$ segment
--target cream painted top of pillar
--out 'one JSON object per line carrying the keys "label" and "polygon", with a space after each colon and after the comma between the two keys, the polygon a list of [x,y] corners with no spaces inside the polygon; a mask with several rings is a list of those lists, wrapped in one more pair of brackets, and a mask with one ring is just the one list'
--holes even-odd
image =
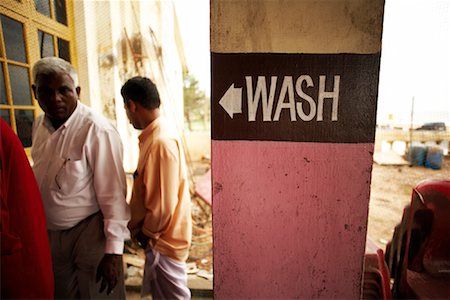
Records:
{"label": "cream painted top of pillar", "polygon": [[218,53],[352,53],[368,54],[381,52],[382,18],[385,0],[240,0],[212,0],[211,5],[211,51]]}

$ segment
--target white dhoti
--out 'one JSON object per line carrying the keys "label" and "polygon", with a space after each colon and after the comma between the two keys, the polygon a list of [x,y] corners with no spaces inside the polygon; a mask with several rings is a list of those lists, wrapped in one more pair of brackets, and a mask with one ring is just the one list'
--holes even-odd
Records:
{"label": "white dhoti", "polygon": [[175,260],[162,254],[148,246],[145,251],[146,257],[144,271],[144,276],[141,291],[141,299],[145,299],[150,293],[153,299],[190,299],[191,293],[187,286],[187,282],[186,263]]}

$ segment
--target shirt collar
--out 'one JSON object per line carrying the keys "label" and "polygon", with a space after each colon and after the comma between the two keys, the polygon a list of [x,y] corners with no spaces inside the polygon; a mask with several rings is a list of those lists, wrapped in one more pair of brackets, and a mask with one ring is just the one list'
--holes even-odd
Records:
{"label": "shirt collar", "polygon": [[159,116],[154,120],[145,128],[143,130],[139,136],[139,140],[141,144],[142,143],[146,140],[147,140],[149,136],[151,136],[155,129],[159,125],[161,121],[161,117]]}

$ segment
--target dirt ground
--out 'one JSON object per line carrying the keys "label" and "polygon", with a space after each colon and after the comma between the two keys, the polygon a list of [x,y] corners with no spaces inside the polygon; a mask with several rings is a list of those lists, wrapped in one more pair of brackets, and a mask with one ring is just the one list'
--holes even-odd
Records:
{"label": "dirt ground", "polygon": [[[434,170],[423,167],[406,165],[400,166],[390,166],[373,164],[371,184],[371,191],[368,224],[368,237],[379,247],[384,250],[387,242],[391,239],[394,227],[401,219],[404,206],[411,200],[412,188],[422,181],[428,179],[450,179],[450,155],[444,158],[442,170]],[[193,196],[193,236],[188,263],[189,273],[212,281],[213,265],[212,222],[211,207],[198,197]],[[200,177],[210,169],[210,160],[206,159],[195,163],[192,171],[194,180]],[[139,299],[138,289],[142,274],[138,277],[133,290],[127,292],[127,299]]]}
{"label": "dirt ground", "polygon": [[368,228],[368,237],[379,247],[384,250],[387,242],[391,239],[395,225],[400,222],[402,215],[404,206],[410,202],[411,198],[412,190],[419,182],[429,179],[450,179],[450,156],[445,156],[443,162],[443,167],[439,170],[433,170],[428,168],[417,166],[387,166],[374,163],[372,171],[371,191],[369,211]]}
{"label": "dirt ground", "polygon": [[[372,174],[367,236],[380,248],[384,250],[387,243],[392,237],[394,227],[400,222],[402,215],[404,206],[410,202],[412,190],[419,182],[429,179],[450,179],[450,156],[445,156],[443,162],[443,167],[439,170],[435,170],[423,167],[406,165],[400,166],[392,166],[373,164]],[[212,240],[212,224],[211,207],[200,200],[194,197],[193,208],[193,218],[194,222],[193,233],[193,241],[190,253],[190,261],[196,263],[198,269],[212,274],[212,264],[213,260],[212,253],[213,249]],[[208,162],[204,162],[195,164],[194,173],[194,177],[200,176],[206,172],[209,168]]]}

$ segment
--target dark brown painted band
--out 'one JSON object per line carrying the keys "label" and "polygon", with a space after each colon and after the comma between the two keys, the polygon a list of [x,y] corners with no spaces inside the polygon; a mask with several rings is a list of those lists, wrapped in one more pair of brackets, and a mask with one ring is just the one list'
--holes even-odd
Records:
{"label": "dark brown painted band", "polygon": [[[263,53],[230,54],[212,53],[211,57],[212,75],[212,93],[211,98],[212,120],[212,140],[256,140],[314,142],[355,143],[373,143],[375,136],[376,112],[380,58],[380,53],[374,54],[285,54]],[[255,101],[256,89],[264,86],[269,100],[272,85],[273,105],[271,111],[266,104],[265,114],[267,119],[263,120],[264,108],[260,97],[256,110],[249,114],[249,102]],[[230,99],[232,93],[235,101],[241,95],[241,107],[227,108],[224,98]],[[252,98],[248,94],[249,88],[252,92]],[[318,103],[322,97],[322,106]]]}

